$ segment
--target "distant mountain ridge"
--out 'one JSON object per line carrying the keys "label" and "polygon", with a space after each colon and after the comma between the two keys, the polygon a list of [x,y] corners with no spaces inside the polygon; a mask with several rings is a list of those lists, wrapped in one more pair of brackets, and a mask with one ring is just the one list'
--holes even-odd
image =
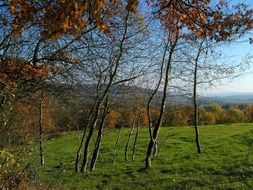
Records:
{"label": "distant mountain ridge", "polygon": [[253,103],[253,93],[226,93],[228,94],[224,94],[213,96],[215,95],[209,97],[205,96],[201,97],[201,101],[211,102],[215,102],[223,105],[226,104],[249,104]]}
{"label": "distant mountain ridge", "polygon": [[[225,93],[207,96],[201,94],[198,98],[199,104],[204,105],[209,105],[213,103],[217,103],[221,105],[238,105],[253,104],[253,93],[245,93],[231,92],[229,93]],[[133,98],[134,100],[136,96],[142,96],[148,98],[153,91],[152,90],[136,86],[114,85],[111,90],[112,96],[122,98],[125,93],[124,98],[128,99],[125,101],[129,101]],[[51,88],[60,90],[61,94],[66,88],[66,93],[70,95],[70,91],[78,96],[83,97],[91,98],[91,99],[95,97],[96,90],[96,86],[94,84],[82,85],[78,85],[56,84],[52,84]],[[183,95],[179,93],[171,92],[168,95],[167,102],[171,104],[178,105],[192,105],[192,97],[189,95]],[[157,103],[160,102],[160,98],[162,97],[162,92],[158,91],[155,97]]]}

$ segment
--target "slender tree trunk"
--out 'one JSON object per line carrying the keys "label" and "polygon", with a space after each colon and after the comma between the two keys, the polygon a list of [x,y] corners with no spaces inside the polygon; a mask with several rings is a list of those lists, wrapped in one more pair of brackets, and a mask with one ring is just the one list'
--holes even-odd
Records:
{"label": "slender tree trunk", "polygon": [[136,151],[137,147],[137,144],[139,132],[139,121],[137,121],[136,131],[134,143],[133,148],[132,156],[132,160],[136,159],[135,158]]}
{"label": "slender tree trunk", "polygon": [[76,154],[75,167],[75,171],[78,172],[79,172],[79,166],[81,155],[81,151],[85,137],[88,126],[88,123],[84,129],[80,143]]}
{"label": "slender tree trunk", "polygon": [[137,116],[135,114],[134,120],[133,120],[131,128],[129,134],[127,142],[125,146],[125,161],[128,161],[128,149],[131,138],[132,135],[135,127],[136,121]]}
{"label": "slender tree trunk", "polygon": [[116,74],[117,67],[115,67],[115,69],[113,73],[110,78],[110,80],[108,84],[105,89],[103,94],[96,105],[94,111],[94,115],[92,115],[92,122],[89,128],[89,132],[86,139],[85,143],[84,148],[83,160],[81,168],[81,171],[84,175],[87,171],[88,159],[89,149],[93,134],[94,130],[97,125],[98,119],[100,114],[100,110],[102,105],[106,99],[109,93],[109,91],[111,87],[113,79]]}
{"label": "slender tree trunk", "polygon": [[75,169],[76,172],[79,172],[79,165],[81,157],[81,152],[83,144],[86,134],[87,130],[89,127],[89,125],[91,118],[93,110],[97,102],[95,102],[90,111],[88,117],[87,123],[83,131],[82,137],[80,143],[76,154]]}
{"label": "slender tree trunk", "polygon": [[81,171],[84,175],[87,171],[88,159],[89,149],[92,138],[94,131],[95,127],[96,128],[98,120],[100,114],[100,110],[102,105],[106,99],[107,95],[108,97],[110,86],[111,88],[112,81],[110,81],[110,82],[107,86],[102,96],[98,101],[98,102],[95,107],[94,111],[94,115],[92,115],[92,122],[89,128],[89,130],[85,143],[84,147],[83,160],[81,168]]}
{"label": "slender tree trunk", "polygon": [[[152,164],[151,164],[154,151],[155,144],[157,143],[157,139],[160,127],[161,127],[164,115],[165,105],[166,105],[167,91],[169,79],[173,57],[173,54],[177,43],[178,37],[177,37],[175,41],[171,44],[171,48],[170,48],[168,60],[165,72],[165,78],[163,92],[162,100],[161,104],[159,117],[157,122],[155,126],[154,127],[153,133],[148,146],[146,157],[145,168],[151,168]],[[164,57],[165,59],[165,56]]]}
{"label": "slender tree trunk", "polygon": [[151,168],[152,164],[151,165],[152,157],[153,153],[155,144],[156,142],[159,131],[159,129],[161,125],[161,123],[159,124],[157,124],[154,129],[153,131],[153,135],[152,138],[151,138],[149,143],[147,152],[146,157],[146,161],[145,168]]}
{"label": "slender tree trunk", "polygon": [[96,138],[95,147],[92,155],[91,162],[91,171],[94,171],[95,167],[99,152],[100,148],[103,135],[103,132],[105,124],[105,120],[108,113],[108,96],[107,96],[105,104],[105,106],[101,121],[98,131],[97,140]]}
{"label": "slender tree trunk", "polygon": [[94,130],[97,124],[98,120],[98,116],[100,112],[100,108],[102,103],[103,102],[98,103],[98,106],[96,106],[95,112],[92,124],[89,128],[89,132],[86,139],[84,147],[83,160],[81,168],[81,172],[84,174],[85,174],[87,170],[88,160],[89,149],[90,145]]}
{"label": "slender tree trunk", "polygon": [[81,168],[81,172],[84,174],[87,172],[88,158],[90,144],[93,134],[95,126],[96,127],[98,120],[98,119],[100,112],[101,106],[104,102],[109,93],[109,91],[112,85],[114,79],[117,73],[118,68],[120,64],[121,59],[123,55],[123,46],[126,39],[128,28],[128,23],[129,11],[126,16],[126,19],[124,32],[121,40],[119,46],[119,53],[116,58],[114,62],[111,64],[113,64],[111,68],[112,70],[109,77],[109,81],[101,97],[99,98],[97,106],[96,105],[95,110],[90,128],[89,127],[89,132],[85,143],[84,148],[83,160]]}
{"label": "slender tree trunk", "polygon": [[105,122],[104,118],[99,129],[98,134],[95,145],[95,148],[92,155],[91,160],[91,168],[90,166],[91,171],[94,171],[96,162],[98,157],[99,152],[102,139],[104,127],[104,120]]}
{"label": "slender tree trunk", "polygon": [[200,155],[202,151],[199,138],[199,134],[198,119],[198,113],[197,96],[197,79],[198,65],[198,61],[200,54],[202,50],[202,47],[203,41],[200,45],[198,52],[198,53],[194,62],[194,78],[193,95],[194,112],[194,119],[195,135],[195,141],[197,149],[197,151]]}
{"label": "slender tree trunk", "polygon": [[113,163],[115,163],[116,159],[117,147],[120,135],[121,129],[123,124],[121,124],[118,130],[117,138],[114,146],[113,157]]}
{"label": "slender tree trunk", "polygon": [[201,153],[201,149],[199,137],[198,119],[198,107],[197,103],[196,90],[196,82],[197,70],[197,66],[195,65],[194,81],[194,91],[193,95],[194,103],[194,119],[195,135],[195,140],[197,148],[197,151],[200,155]]}
{"label": "slender tree trunk", "polygon": [[154,136],[154,130],[152,134],[153,121],[152,120],[150,111],[151,103],[154,97],[158,90],[162,80],[163,76],[163,70],[165,62],[167,50],[168,50],[169,42],[169,40],[166,44],[162,59],[162,64],[161,64],[159,80],[157,85],[155,89],[151,95],[148,101],[147,108],[147,112],[149,128],[149,132],[150,140],[147,151],[146,157],[145,168],[151,168],[151,156],[153,151],[153,147],[155,142],[154,141],[153,134]]}
{"label": "slender tree trunk", "polygon": [[43,93],[39,107],[39,138],[40,154],[40,164],[43,166],[45,164],[44,155],[43,138],[43,106],[44,102],[45,94]]}
{"label": "slender tree trunk", "polygon": [[153,153],[151,154],[153,154],[152,157],[156,157],[158,149],[158,142],[156,141],[154,145]]}
{"label": "slender tree trunk", "polygon": [[152,166],[152,160],[151,162],[152,157],[151,157],[154,144],[154,142],[153,137],[152,140],[151,138],[148,146],[147,155],[146,157],[145,168],[151,168]]}
{"label": "slender tree trunk", "polygon": [[81,172],[84,174],[85,174],[87,170],[88,158],[89,149],[91,138],[93,134],[94,127],[92,127],[95,125],[97,121],[95,121],[93,126],[92,126],[89,128],[89,132],[85,143],[84,150],[83,160],[81,168]]}

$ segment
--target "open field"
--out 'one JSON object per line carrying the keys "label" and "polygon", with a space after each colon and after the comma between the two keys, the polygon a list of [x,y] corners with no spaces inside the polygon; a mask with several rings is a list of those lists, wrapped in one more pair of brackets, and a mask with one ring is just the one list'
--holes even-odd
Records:
{"label": "open field", "polygon": [[38,144],[29,145],[33,151],[30,155],[25,155],[26,162],[31,162],[35,164],[38,170],[40,180],[60,189],[253,189],[253,124],[235,124],[229,125],[204,126],[200,127],[200,137],[203,149],[203,155],[197,155],[194,140],[194,128],[188,127],[162,128],[159,135],[159,150],[157,155],[153,161],[153,169],[143,171],[144,162],[148,138],[148,129],[140,129],[140,135],[138,140],[136,157],[134,161],[131,160],[134,135],[132,137],[129,153],[129,162],[124,161],[124,149],[130,129],[121,130],[120,139],[117,150],[116,162],[112,164],[113,149],[117,135],[117,130],[106,130],[104,136],[99,157],[95,171],[84,176],[74,172],[74,163],[76,151],[81,134],[73,133],[45,141],[45,167],[39,168],[39,161]]}

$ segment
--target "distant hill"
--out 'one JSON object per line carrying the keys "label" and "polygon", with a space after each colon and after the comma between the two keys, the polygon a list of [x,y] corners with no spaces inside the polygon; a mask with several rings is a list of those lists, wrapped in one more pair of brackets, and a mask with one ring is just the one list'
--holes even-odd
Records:
{"label": "distant hill", "polygon": [[[236,93],[230,92],[232,93],[226,93],[208,96],[202,96],[198,97],[199,103],[203,105],[209,105],[213,103],[217,103],[221,105],[238,105],[253,104],[253,93]],[[61,93],[65,92],[67,96],[72,94],[76,94],[78,96],[91,99],[95,98],[96,90],[96,85],[78,85],[56,84],[51,84],[50,88],[57,91]],[[152,90],[139,87],[135,86],[114,85],[111,91],[113,97],[121,99],[124,97],[126,100],[124,101],[130,101],[136,99],[136,96],[140,96],[148,98],[153,91]],[[192,97],[188,95],[183,95],[176,93],[169,93],[167,100],[170,104],[179,105],[192,105]],[[157,103],[160,102],[162,96],[162,92],[158,91],[155,97],[155,100]]]}
{"label": "distant hill", "polygon": [[202,97],[200,98],[201,102],[205,104],[209,104],[214,102],[218,103],[222,105],[226,105],[231,104],[235,105],[242,104],[249,104],[253,103],[253,93],[234,93],[236,94],[225,95],[221,95],[206,97]]}

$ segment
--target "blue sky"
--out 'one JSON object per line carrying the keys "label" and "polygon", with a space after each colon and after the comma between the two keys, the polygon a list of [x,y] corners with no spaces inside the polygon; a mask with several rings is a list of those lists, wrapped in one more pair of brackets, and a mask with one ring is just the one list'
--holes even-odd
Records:
{"label": "blue sky", "polygon": [[[249,70],[248,70],[239,77],[238,77],[231,81],[227,81],[227,80],[221,82],[221,84],[218,84],[214,87],[206,89],[202,89],[204,94],[207,95],[220,95],[233,93],[253,93],[253,58],[252,60]],[[253,44],[249,44],[249,36],[242,39],[239,39],[238,41],[225,46],[220,47],[221,50],[222,48],[222,52],[229,62],[241,62],[245,56],[250,55],[253,57]],[[235,4],[242,3],[249,4],[252,8],[253,6],[253,0],[232,0],[231,2]],[[253,33],[251,36],[253,37]]]}
{"label": "blue sky", "polygon": [[[224,80],[219,83],[221,84],[218,84],[211,88],[203,89],[201,90],[203,94],[208,95],[219,95],[239,93],[253,93],[253,58],[251,58],[249,64],[249,68],[238,77],[237,77],[230,81],[228,80]],[[231,44],[220,47],[218,48],[221,49],[223,54],[227,61],[227,62],[234,63],[239,63],[244,62],[246,56],[253,56],[253,44],[249,43],[248,37],[244,37],[246,38],[240,39],[236,42],[231,43]]]}

